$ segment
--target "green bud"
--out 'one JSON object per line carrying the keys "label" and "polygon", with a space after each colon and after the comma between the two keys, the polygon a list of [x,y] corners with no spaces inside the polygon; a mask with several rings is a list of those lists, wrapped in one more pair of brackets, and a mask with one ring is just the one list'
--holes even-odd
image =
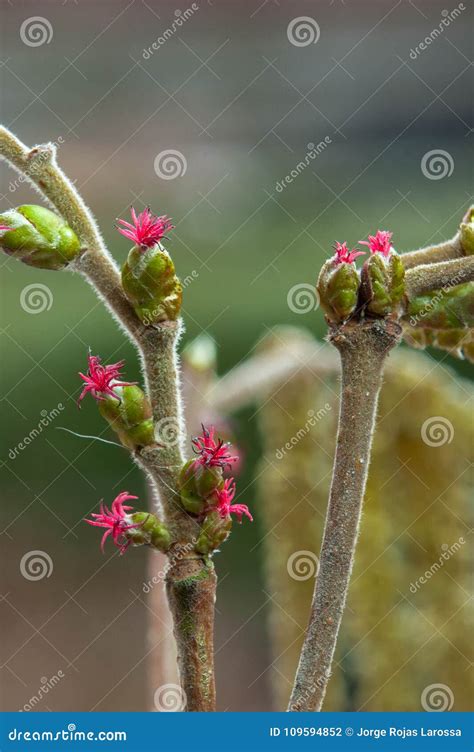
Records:
{"label": "green bud", "polygon": [[136,512],[131,515],[132,524],[140,524],[140,527],[128,530],[126,534],[132,541],[134,545],[150,545],[165,553],[169,549],[171,541],[170,533],[166,527],[154,514],[146,512]]}
{"label": "green bud", "polygon": [[232,525],[232,521],[229,515],[223,519],[218,511],[212,511],[204,519],[196,544],[195,548],[197,552],[202,554],[207,555],[216,550],[229,536]]}
{"label": "green bud", "polygon": [[33,205],[24,205],[0,214],[0,225],[10,227],[10,231],[0,231],[0,244],[5,253],[14,257],[31,266],[42,269],[59,270],[65,268],[77,255],[80,251],[80,243],[77,236],[64,220],[45,207]]}
{"label": "green bud", "polygon": [[474,208],[471,208],[468,212],[464,220],[460,226],[460,238],[463,251],[465,255],[474,255]]}
{"label": "green bud", "polygon": [[208,498],[215,491],[222,488],[224,483],[222,468],[217,466],[208,467],[197,460],[189,460],[183,467],[180,473],[178,482],[182,504],[185,510],[192,514],[199,515],[203,513],[208,505]]}
{"label": "green bud", "polygon": [[405,272],[401,258],[392,250],[387,257],[380,253],[373,253],[363,266],[362,271],[362,297],[367,303],[366,310],[377,316],[384,316],[397,311],[404,295],[404,280]]}
{"label": "green bud", "polygon": [[357,307],[360,281],[358,273],[354,263],[340,262],[330,259],[322,266],[317,285],[317,289],[322,307],[328,319],[333,322],[342,322],[346,320],[353,314]]}
{"label": "green bud", "polygon": [[120,387],[115,387],[114,391],[119,399],[106,395],[103,400],[98,401],[99,411],[104,418],[108,421],[112,428],[117,434],[122,444],[130,449],[137,449],[141,447],[156,444],[151,405],[143,391],[136,385]]}
{"label": "green bud", "polygon": [[149,248],[144,248],[136,245],[132,248],[122,269],[122,283],[126,295],[139,317],[145,325],[176,319],[180,312],[182,300],[182,286],[176,274],[174,264],[167,252],[159,243]]}

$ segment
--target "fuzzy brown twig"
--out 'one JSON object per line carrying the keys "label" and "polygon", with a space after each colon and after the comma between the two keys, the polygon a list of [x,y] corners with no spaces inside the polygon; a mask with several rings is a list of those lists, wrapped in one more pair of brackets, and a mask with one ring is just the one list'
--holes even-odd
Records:
{"label": "fuzzy brown twig", "polygon": [[315,588],[309,623],[288,709],[292,711],[309,711],[320,710],[330,675],[332,662],[347,595],[357,538],[368,471],[378,397],[381,385],[384,364],[388,353],[400,340],[401,328],[395,321],[380,319],[362,322],[350,322],[334,327],[330,333],[330,339],[340,353],[342,370],[341,402],[337,442],[332,481],[320,558],[320,566]]}
{"label": "fuzzy brown twig", "polygon": [[405,277],[405,290],[408,300],[435,290],[444,289],[462,284],[474,280],[474,256],[470,256],[442,262],[434,264],[424,264],[407,271]]}

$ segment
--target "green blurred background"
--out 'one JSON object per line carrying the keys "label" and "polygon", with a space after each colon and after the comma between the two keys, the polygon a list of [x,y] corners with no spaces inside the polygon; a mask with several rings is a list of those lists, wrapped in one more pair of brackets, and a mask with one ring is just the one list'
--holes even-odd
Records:
{"label": "green blurred background", "polygon": [[[38,2],[3,4],[2,120],[27,144],[60,140],[58,160],[93,210],[117,262],[123,262],[129,245],[114,229],[115,217],[126,217],[131,205],[171,215],[177,227],[167,243],[181,277],[195,277],[184,292],[185,343],[205,330],[217,340],[220,373],[247,357],[257,339],[277,322],[303,325],[321,338],[326,330],[320,312],[300,316],[289,308],[286,295],[295,284],[313,282],[335,239],[354,243],[379,227],[393,230],[395,247],[402,252],[450,237],[470,199],[469,48],[467,10],[414,60],[409,54],[442,20],[443,2],[342,2],[204,1],[153,55],[142,54],[189,6],[150,1]],[[85,434],[101,433],[103,425],[91,400],[78,412],[79,370],[84,370],[88,347],[108,361],[127,358],[126,377],[140,378],[136,355],[86,284],[68,273],[37,272],[4,257],[2,261],[2,576],[2,663],[3,709],[21,708],[47,678],[63,670],[65,679],[37,708],[43,710],[140,710],[146,707],[144,646],[147,609],[139,595],[145,576],[146,551],[137,550],[117,559],[111,546],[102,557],[96,535],[80,521],[98,502],[126,489],[146,499],[144,479],[119,448],[84,441],[54,429],[61,425]],[[220,584],[216,632],[219,708],[237,710],[269,709],[268,667],[270,656],[265,629],[266,598],[262,590],[258,499],[252,479],[259,452],[257,425],[251,409],[237,418],[236,431],[245,456],[241,498],[255,513],[256,523],[238,528],[217,559]],[[33,583],[20,575],[21,556],[35,548],[48,553],[55,565],[51,576]],[[287,39],[288,24],[301,15],[315,19],[321,32],[317,43],[297,47]],[[2,207],[33,201],[35,195],[2,165]],[[12,459],[11,450],[60,402],[66,408],[36,440]],[[167,150],[179,151],[183,175],[166,180],[155,171],[156,156]],[[22,42],[22,23],[34,16],[45,18],[48,41],[34,46]],[[306,156],[309,146],[327,138],[331,143],[282,191],[275,187]],[[47,310],[29,314],[28,309],[26,286],[39,283],[47,286]],[[449,174],[427,176],[422,169],[423,156],[442,149]]]}

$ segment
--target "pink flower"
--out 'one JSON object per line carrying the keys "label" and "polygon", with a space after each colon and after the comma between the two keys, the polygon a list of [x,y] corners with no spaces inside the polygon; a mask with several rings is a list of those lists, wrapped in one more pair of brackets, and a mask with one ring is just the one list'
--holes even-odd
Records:
{"label": "pink flower", "polygon": [[374,236],[368,235],[368,241],[359,241],[359,243],[368,246],[368,247],[372,253],[380,253],[387,258],[392,250],[394,250],[391,244],[391,240],[393,233],[388,231],[377,230],[376,235]]}
{"label": "pink flower", "polygon": [[0,232],[4,233],[2,232],[10,231],[12,228],[8,226],[2,225],[0,223]]}
{"label": "pink flower", "polygon": [[115,388],[121,386],[131,386],[138,382],[127,382],[119,380],[121,375],[120,371],[126,361],[122,361],[106,366],[102,366],[100,357],[89,355],[88,358],[88,374],[78,373],[85,383],[86,382],[78,399],[78,405],[89,391],[96,401],[104,400],[103,395],[108,395],[114,397],[120,402],[120,398],[114,391]]}
{"label": "pink flower", "polygon": [[157,216],[153,215],[148,207],[137,216],[133,207],[131,208],[132,224],[119,218],[118,221],[122,226],[117,228],[120,233],[144,249],[152,247],[158,243],[165,235],[168,232],[175,228],[167,216]]}
{"label": "pink flower", "polygon": [[242,521],[242,516],[245,515],[253,522],[253,518],[247,506],[242,504],[232,504],[236,489],[235,486],[235,482],[233,478],[227,478],[224,483],[224,487],[220,490],[216,491],[217,503],[217,510],[223,519],[231,514],[235,514],[237,517],[240,524]]}
{"label": "pink flower", "polygon": [[334,259],[337,264],[342,263],[352,263],[357,257],[361,255],[365,255],[365,252],[361,251],[357,251],[356,249],[349,250],[347,246],[347,242],[340,243],[336,241],[335,246],[335,254]]}
{"label": "pink flower", "polygon": [[229,444],[220,439],[215,440],[215,430],[213,426],[206,428],[202,425],[203,434],[192,440],[193,448],[194,452],[200,456],[196,461],[208,467],[224,467],[238,461],[238,456],[232,455],[229,450]]}
{"label": "pink flower", "polygon": [[104,551],[104,546],[107,539],[111,534],[114,545],[118,547],[121,555],[126,551],[132,541],[123,534],[128,530],[140,527],[143,523],[130,524],[130,518],[126,513],[134,508],[124,504],[124,502],[138,497],[130,495],[126,492],[122,492],[113,501],[110,509],[101,502],[99,514],[92,513],[93,520],[89,519],[83,520],[93,526],[107,528],[101,539],[101,550]]}

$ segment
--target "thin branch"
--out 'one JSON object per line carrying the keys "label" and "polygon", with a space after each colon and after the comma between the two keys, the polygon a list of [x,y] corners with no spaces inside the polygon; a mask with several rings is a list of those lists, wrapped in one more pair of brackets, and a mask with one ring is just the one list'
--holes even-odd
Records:
{"label": "thin branch", "polygon": [[417,266],[422,265],[452,260],[464,256],[464,252],[461,243],[459,232],[453,238],[440,244],[435,245],[414,251],[408,252],[401,255],[402,261],[406,270],[411,269]]}
{"label": "thin branch", "polygon": [[333,475],[320,558],[320,565],[313,598],[310,618],[288,709],[292,711],[320,711],[325,694],[348,590],[354,558],[371,451],[372,439],[384,365],[387,354],[400,341],[401,327],[393,321],[376,320],[343,324],[333,330],[329,337],[340,353],[342,369],[341,403]]}
{"label": "thin branch", "polygon": [[444,289],[474,280],[474,255],[435,264],[429,264],[418,266],[406,272],[405,279],[405,289],[408,299],[427,293],[434,290]]}

